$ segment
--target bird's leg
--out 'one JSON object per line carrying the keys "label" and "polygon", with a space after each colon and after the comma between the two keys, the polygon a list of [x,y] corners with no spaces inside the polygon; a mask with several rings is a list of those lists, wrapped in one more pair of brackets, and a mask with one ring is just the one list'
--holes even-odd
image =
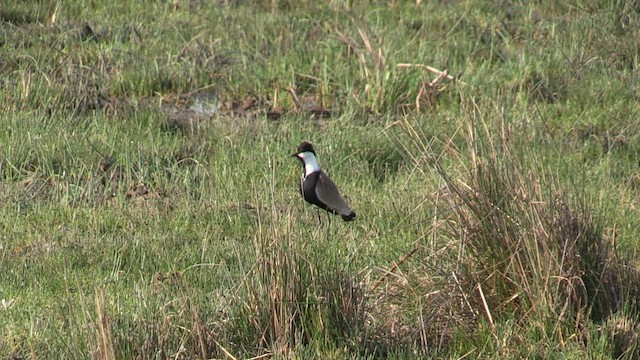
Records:
{"label": "bird's leg", "polygon": [[330,217],[329,212],[326,212],[328,221],[327,220],[326,231],[325,237],[326,235],[326,241],[330,240],[329,239],[330,231],[330,221],[331,221]]}
{"label": "bird's leg", "polygon": [[327,228],[326,233],[327,241],[328,241],[330,236],[331,230],[331,220],[332,215],[328,212],[326,212],[327,218]]}

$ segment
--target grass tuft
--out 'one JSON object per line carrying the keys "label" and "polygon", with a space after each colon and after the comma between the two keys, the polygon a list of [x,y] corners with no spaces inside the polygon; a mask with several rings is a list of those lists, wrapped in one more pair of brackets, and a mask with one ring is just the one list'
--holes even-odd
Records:
{"label": "grass tuft", "polygon": [[253,241],[256,263],[246,270],[242,283],[238,285],[237,306],[228,330],[231,337],[242,348],[234,349],[242,353],[251,353],[255,356],[264,355],[264,351],[274,354],[290,356],[307,347],[319,349],[339,347],[340,342],[357,348],[359,344],[359,335],[363,331],[365,299],[363,289],[356,281],[354,275],[338,267],[335,263],[315,254],[312,243],[327,241],[325,231],[331,231],[322,227],[318,231],[311,230],[302,234],[293,230],[292,214],[280,214],[274,207],[269,218],[265,220],[260,213]]}
{"label": "grass tuft", "polygon": [[[591,322],[600,323],[614,315],[639,296],[640,272],[630,265],[630,260],[615,252],[616,239],[605,235],[603,218],[594,214],[595,204],[577,188],[561,190],[558,181],[549,175],[550,171],[541,167],[534,154],[517,154],[515,142],[518,138],[503,118],[496,114],[491,121],[484,118],[472,101],[463,123],[465,143],[460,149],[448,149],[459,162],[456,167],[461,169],[459,175],[452,175],[456,170],[446,168],[441,162],[433,161],[425,165],[416,154],[410,154],[418,166],[431,166],[444,182],[442,198],[449,211],[443,218],[446,237],[457,242],[455,263],[445,265],[450,271],[457,289],[473,315],[466,320],[487,322],[494,332],[498,324],[512,318],[521,327],[537,326],[541,318],[548,325],[540,334],[550,341],[556,336],[561,342],[586,340],[585,330]],[[409,136],[417,134],[412,125],[406,125]],[[422,148],[418,152],[431,153],[433,149],[430,145]],[[417,144],[431,144],[423,139],[414,139]],[[429,304],[427,312],[435,313]],[[458,310],[457,318],[465,319]],[[436,291],[444,291],[436,285]],[[451,315],[457,313],[450,308]]]}

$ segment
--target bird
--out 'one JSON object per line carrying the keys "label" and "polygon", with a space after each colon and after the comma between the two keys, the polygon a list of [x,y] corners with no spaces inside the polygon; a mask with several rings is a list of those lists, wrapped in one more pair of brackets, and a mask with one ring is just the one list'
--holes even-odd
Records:
{"label": "bird", "polygon": [[344,221],[351,221],[356,218],[356,214],[347,204],[333,181],[323,172],[318,163],[315,151],[312,144],[305,141],[298,146],[297,152],[290,156],[295,157],[301,161],[304,171],[301,178],[300,187],[300,192],[306,202],[325,210],[329,213],[336,215],[340,215]]}

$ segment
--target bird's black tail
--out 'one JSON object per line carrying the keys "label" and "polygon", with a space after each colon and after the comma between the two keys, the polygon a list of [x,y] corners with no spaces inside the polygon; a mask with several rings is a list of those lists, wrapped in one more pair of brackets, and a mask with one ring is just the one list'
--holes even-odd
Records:
{"label": "bird's black tail", "polygon": [[344,221],[351,221],[355,219],[356,217],[356,213],[352,211],[351,212],[351,213],[347,215],[341,215],[341,216]]}

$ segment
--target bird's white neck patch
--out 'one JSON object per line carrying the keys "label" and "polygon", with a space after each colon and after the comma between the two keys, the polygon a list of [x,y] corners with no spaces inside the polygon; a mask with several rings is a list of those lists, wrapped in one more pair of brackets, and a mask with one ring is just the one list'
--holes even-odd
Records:
{"label": "bird's white neck patch", "polygon": [[320,170],[320,166],[318,164],[316,157],[312,152],[306,151],[304,152],[300,153],[299,152],[298,157],[304,161],[305,175],[306,176],[312,173]]}

